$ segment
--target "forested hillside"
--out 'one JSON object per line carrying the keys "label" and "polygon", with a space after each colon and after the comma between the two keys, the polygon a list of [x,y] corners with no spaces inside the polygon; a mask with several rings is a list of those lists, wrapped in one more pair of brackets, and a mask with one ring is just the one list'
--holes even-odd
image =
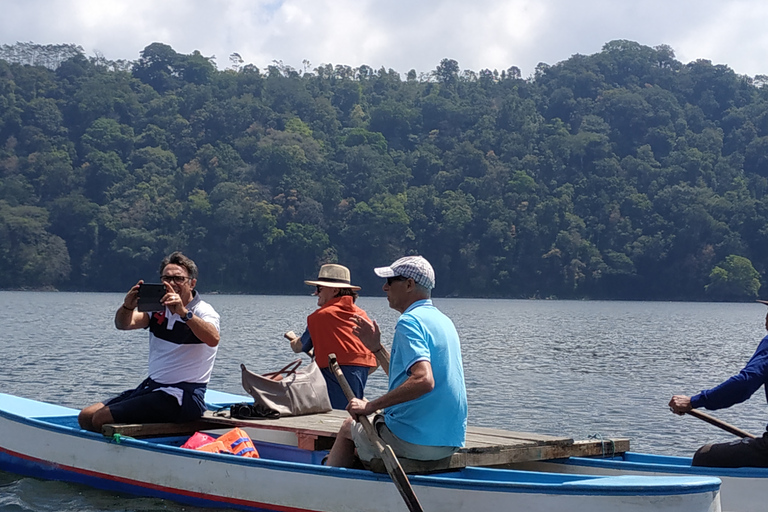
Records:
{"label": "forested hillside", "polygon": [[77,46],[8,45],[0,48],[0,289],[47,288],[123,291],[141,278],[156,282],[159,260],[177,248],[195,259],[201,270],[199,287],[206,291],[258,293],[309,292],[302,280],[316,276],[319,264],[334,260],[351,268],[354,282],[368,295],[381,293],[372,269],[412,252],[426,256],[436,268],[438,296],[747,300],[755,298],[768,270],[768,91],[766,76],[747,77],[705,60],[682,64],[667,45],[651,48],[628,41],[612,41],[596,54],[538,67],[533,77],[521,78],[519,69],[468,71],[446,58],[431,73],[327,64],[299,71],[278,62],[264,70],[245,64],[233,53],[230,69],[221,71],[198,51],[186,56],[159,42],[145,48],[136,62],[110,62],[102,56],[87,58]]}

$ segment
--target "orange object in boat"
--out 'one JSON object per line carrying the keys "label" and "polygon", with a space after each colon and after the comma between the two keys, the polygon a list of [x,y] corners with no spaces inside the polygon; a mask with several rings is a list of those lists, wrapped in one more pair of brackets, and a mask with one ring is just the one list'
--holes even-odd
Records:
{"label": "orange object in boat", "polygon": [[259,455],[252,441],[246,432],[239,428],[235,428],[220,436],[216,441],[221,443],[233,454],[241,456],[258,458]]}
{"label": "orange object in boat", "polygon": [[200,447],[213,442],[216,441],[216,438],[202,432],[197,432],[187,440],[180,448],[197,449]]}
{"label": "orange object in boat", "polygon": [[215,441],[195,448],[195,450],[214,453],[231,453],[228,448],[224,444],[219,441]]}

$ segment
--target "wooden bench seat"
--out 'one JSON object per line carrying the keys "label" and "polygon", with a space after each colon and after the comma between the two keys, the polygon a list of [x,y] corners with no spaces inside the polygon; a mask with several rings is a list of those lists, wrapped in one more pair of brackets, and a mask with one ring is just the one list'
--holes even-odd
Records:
{"label": "wooden bench seat", "polygon": [[222,427],[218,424],[202,419],[193,422],[175,423],[156,423],[134,424],[105,424],[102,428],[102,434],[108,437],[112,437],[116,434],[128,437],[141,438],[170,436],[191,435],[200,430],[207,430]]}

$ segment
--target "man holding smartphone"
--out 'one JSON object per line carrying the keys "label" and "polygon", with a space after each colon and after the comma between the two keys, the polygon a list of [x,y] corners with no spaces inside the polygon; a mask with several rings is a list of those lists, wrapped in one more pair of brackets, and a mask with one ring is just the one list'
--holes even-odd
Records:
{"label": "man holding smartphone", "polygon": [[99,432],[105,423],[146,423],[191,421],[201,417],[206,408],[204,398],[206,387],[211,375],[219,343],[219,314],[207,303],[203,301],[195,289],[198,271],[194,262],[180,252],[175,252],[165,258],[161,264],[161,279],[167,293],[161,297],[156,312],[144,312],[137,310],[143,280],[129,290],[115,316],[115,326],[120,330],[149,329],[149,377],[137,387],[105,402],[91,405],[81,411],[78,420],[81,427],[88,430]]}

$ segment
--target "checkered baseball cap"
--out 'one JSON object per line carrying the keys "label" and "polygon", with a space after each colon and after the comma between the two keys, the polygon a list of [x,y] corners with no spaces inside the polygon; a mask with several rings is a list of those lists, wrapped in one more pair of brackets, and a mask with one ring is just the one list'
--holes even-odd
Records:
{"label": "checkered baseball cap", "polygon": [[408,278],[412,278],[418,283],[426,288],[432,290],[435,286],[435,276],[434,271],[431,265],[426,259],[421,256],[408,256],[399,259],[387,267],[380,267],[373,269],[377,276],[386,278],[391,277],[400,276]]}

